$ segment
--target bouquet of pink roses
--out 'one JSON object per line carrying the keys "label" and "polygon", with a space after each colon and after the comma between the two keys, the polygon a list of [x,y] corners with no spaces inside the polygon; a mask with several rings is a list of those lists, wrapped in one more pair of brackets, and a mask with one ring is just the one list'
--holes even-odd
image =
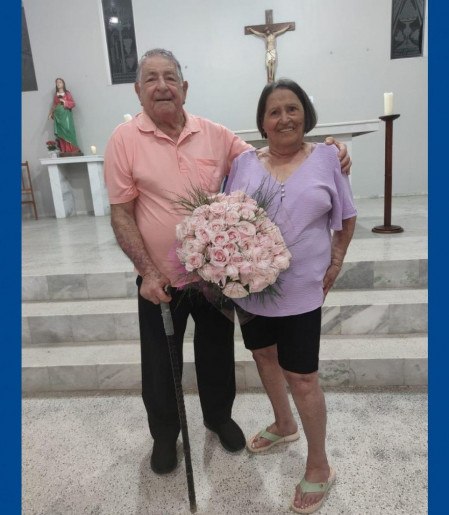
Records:
{"label": "bouquet of pink roses", "polygon": [[210,196],[196,193],[193,200],[180,203],[192,213],[176,226],[176,237],[181,243],[176,252],[180,261],[188,273],[195,274],[207,282],[217,285],[225,297],[240,298],[265,290],[270,293],[275,293],[274,287],[280,272],[288,268],[291,256],[278,227],[269,219],[265,210],[252,198],[242,191],[234,191],[228,195],[221,193]]}

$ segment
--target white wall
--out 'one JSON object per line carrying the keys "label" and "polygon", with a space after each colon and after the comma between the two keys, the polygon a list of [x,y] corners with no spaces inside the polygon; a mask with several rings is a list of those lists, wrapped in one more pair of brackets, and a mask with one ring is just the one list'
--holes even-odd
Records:
{"label": "white wall", "polygon": [[[266,80],[264,61],[264,43],[260,38],[244,35],[244,26],[265,23],[265,9],[273,9],[274,22],[295,21],[296,29],[277,38],[278,58],[277,77],[286,76],[299,82],[314,99],[320,123],[328,123],[374,119],[383,114],[383,92],[394,91],[394,111],[402,115],[394,124],[393,165],[393,195],[427,193],[427,23],[425,29],[425,57],[390,60],[391,0],[278,0],[269,4],[255,0],[172,0],[165,2],[150,0],[132,0],[139,58],[149,48],[163,47],[173,51],[181,63],[189,88],[186,109],[223,124],[233,130],[256,129],[255,114],[258,98]],[[115,126],[122,122],[124,113],[136,114],[140,107],[132,84],[111,86],[109,77],[100,0],[23,0],[39,91],[22,93],[22,158],[30,161],[40,216],[54,216],[47,170],[39,164],[39,158],[47,156],[45,141],[53,139],[52,124],[47,118],[54,90],[54,79],[59,76],[64,78],[77,103],[74,113],[78,141],[83,152],[88,155],[90,145],[96,144],[99,155],[103,153],[108,137]],[[384,154],[384,124],[379,131],[354,139],[352,185],[356,197],[383,196]],[[73,170],[78,211],[88,211],[92,206],[84,173],[81,168]]]}

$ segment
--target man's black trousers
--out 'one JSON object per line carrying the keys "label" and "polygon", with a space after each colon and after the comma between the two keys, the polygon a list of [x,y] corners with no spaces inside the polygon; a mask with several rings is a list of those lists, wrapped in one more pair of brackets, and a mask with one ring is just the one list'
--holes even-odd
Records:
{"label": "man's black trousers", "polygon": [[[170,293],[172,297],[170,305],[173,320],[179,365],[181,372],[183,363],[183,339],[189,313],[195,322],[194,343],[195,366],[197,378],[199,396],[204,419],[210,426],[216,426],[229,420],[236,391],[235,378],[234,345],[234,324],[196,290],[183,291],[172,289]],[[160,307],[143,298],[140,293],[142,278],[138,276],[136,283],[139,289],[138,300],[141,349],[142,383],[142,395],[147,413],[151,434],[155,440],[159,438],[170,440],[176,440],[180,430],[179,420],[167,340],[164,330]]]}

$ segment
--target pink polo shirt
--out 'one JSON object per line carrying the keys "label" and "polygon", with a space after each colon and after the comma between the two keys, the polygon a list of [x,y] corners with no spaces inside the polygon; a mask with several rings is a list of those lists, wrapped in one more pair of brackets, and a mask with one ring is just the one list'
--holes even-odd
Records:
{"label": "pink polo shirt", "polygon": [[244,151],[252,147],[223,126],[185,112],[186,124],[177,143],[158,129],[148,115],[141,113],[130,121],[119,125],[114,131],[107,145],[104,160],[105,180],[111,205],[129,202],[135,199],[135,217],[149,255],[160,271],[170,279],[172,285],[180,284],[179,271],[174,268],[173,260],[169,258],[175,242],[175,227],[185,215],[178,210],[174,203],[177,195],[185,195],[195,186],[214,194],[218,191],[224,177],[229,172],[233,159]]}

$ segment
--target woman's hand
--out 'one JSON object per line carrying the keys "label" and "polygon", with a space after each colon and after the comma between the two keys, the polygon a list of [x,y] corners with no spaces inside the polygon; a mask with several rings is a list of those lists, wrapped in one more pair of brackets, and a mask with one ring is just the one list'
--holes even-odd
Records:
{"label": "woman's hand", "polygon": [[340,142],[336,140],[332,137],[327,137],[324,142],[329,145],[333,144],[339,149],[338,158],[339,158],[342,172],[348,175],[350,174],[350,169],[352,165],[352,162],[348,153],[346,144]]}
{"label": "woman's hand", "polygon": [[326,272],[323,281],[323,287],[324,299],[327,295],[327,294],[334,284],[334,283],[340,272],[341,268],[342,267],[334,263],[331,263]]}
{"label": "woman's hand", "polygon": [[323,292],[325,297],[333,285],[342,268],[345,255],[349,244],[352,238],[355,228],[356,220],[356,216],[342,220],[342,230],[335,230],[332,236],[331,253],[330,264],[325,274],[323,281]]}

